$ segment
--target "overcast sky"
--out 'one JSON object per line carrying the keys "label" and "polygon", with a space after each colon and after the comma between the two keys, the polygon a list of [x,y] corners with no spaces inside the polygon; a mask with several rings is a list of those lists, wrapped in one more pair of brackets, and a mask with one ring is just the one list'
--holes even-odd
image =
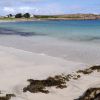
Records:
{"label": "overcast sky", "polygon": [[0,15],[6,15],[10,13],[15,14],[21,12],[23,13],[28,12],[34,14],[59,14],[74,13],[98,13],[99,15],[100,11],[100,0],[0,0]]}

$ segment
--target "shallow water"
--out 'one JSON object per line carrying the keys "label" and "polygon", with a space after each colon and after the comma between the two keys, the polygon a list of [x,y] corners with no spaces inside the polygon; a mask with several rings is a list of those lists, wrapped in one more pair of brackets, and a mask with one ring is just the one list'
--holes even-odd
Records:
{"label": "shallow water", "polygon": [[28,51],[38,53],[47,55],[55,57],[59,57],[59,58],[73,61],[88,64],[100,64],[100,24],[100,20],[79,20],[75,21],[74,20],[70,21],[40,21],[26,22],[22,22],[0,23],[0,45],[11,47]]}
{"label": "shallow water", "polygon": [[40,21],[26,22],[22,22],[8,23],[4,23],[0,24],[0,28],[2,28],[12,30],[16,32],[28,32],[33,33],[34,36],[34,33],[38,35],[44,35],[53,37],[60,38],[67,40],[69,39],[70,40],[87,41],[100,40],[100,20],[77,20],[79,21],[74,20],[70,21],[72,20],[68,21]]}

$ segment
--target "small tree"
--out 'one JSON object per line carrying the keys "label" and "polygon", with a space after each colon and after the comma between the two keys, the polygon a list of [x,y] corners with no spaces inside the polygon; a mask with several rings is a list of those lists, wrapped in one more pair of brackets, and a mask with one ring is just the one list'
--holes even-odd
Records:
{"label": "small tree", "polygon": [[23,17],[21,13],[19,13],[15,15],[15,18],[22,18]]}
{"label": "small tree", "polygon": [[30,14],[29,13],[25,13],[23,16],[23,17],[28,18],[30,18]]}

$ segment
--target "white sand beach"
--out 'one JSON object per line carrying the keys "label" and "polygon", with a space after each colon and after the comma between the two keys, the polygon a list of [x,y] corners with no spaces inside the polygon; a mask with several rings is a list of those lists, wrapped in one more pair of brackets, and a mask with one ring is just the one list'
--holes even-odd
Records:
{"label": "white sand beach", "polygon": [[[29,84],[27,81],[29,79],[44,79],[50,76],[59,75],[63,73],[64,74],[69,74],[76,71],[80,69],[84,69],[92,65],[93,64],[99,64],[100,59],[96,59],[100,57],[100,49],[97,45],[97,47],[98,48],[87,45],[82,44],[82,46],[76,43],[72,45],[72,43],[69,44],[68,42],[66,43],[63,41],[59,43],[53,39],[51,40],[56,42],[54,42],[50,43],[48,39],[48,44],[46,44],[45,40],[41,43],[39,38],[30,39],[33,37],[27,38],[28,37],[12,36],[1,36],[0,39],[0,87],[1,94],[0,95],[4,95],[8,93],[11,93],[16,95],[16,97],[12,97],[11,100],[41,100],[42,97],[42,100],[72,100],[76,99],[84,93],[88,88],[93,87],[100,87],[100,73],[98,72],[94,72],[88,75],[82,75],[82,77],[77,80],[72,80],[67,83],[67,88],[61,89],[57,89],[54,87],[49,88],[50,93],[49,94],[37,93],[34,94],[29,92],[23,93],[23,88]],[[68,55],[69,57],[70,59],[67,60],[68,57],[64,59],[65,58],[61,56],[63,55],[56,55],[52,56],[52,55],[57,53],[56,47],[57,48],[58,47],[58,53],[61,52],[60,54],[64,54],[66,52],[61,51],[60,48],[64,48],[65,46],[65,50],[68,46],[70,51],[66,51],[67,54],[71,53],[74,50],[77,56],[76,62],[73,55],[73,57],[73,58],[74,59],[70,58],[72,55]],[[91,60],[95,61],[90,63],[90,59],[87,58],[92,58],[91,59]],[[43,48],[43,50],[41,50],[41,45]],[[85,57],[88,61],[86,63]],[[90,57],[94,56],[94,58]],[[86,56],[83,55],[86,54]],[[47,53],[45,52],[48,51]],[[82,55],[79,54],[81,53]]]}

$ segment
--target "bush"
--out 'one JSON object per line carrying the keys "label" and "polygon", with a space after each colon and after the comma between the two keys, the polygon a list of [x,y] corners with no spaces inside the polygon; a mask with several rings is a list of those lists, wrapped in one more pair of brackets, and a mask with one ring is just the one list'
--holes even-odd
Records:
{"label": "bush", "polygon": [[21,13],[19,13],[15,15],[15,18],[22,18],[23,17]]}
{"label": "bush", "polygon": [[30,18],[30,14],[29,13],[25,13],[23,16],[23,17],[28,18]]}

